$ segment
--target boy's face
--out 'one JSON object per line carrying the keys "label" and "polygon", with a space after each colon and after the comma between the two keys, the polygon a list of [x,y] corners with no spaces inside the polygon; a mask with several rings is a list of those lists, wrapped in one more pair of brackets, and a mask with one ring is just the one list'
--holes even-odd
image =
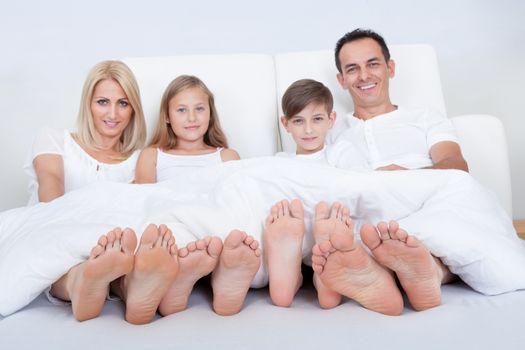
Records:
{"label": "boy's face", "polygon": [[291,134],[297,146],[296,154],[309,154],[314,153],[323,149],[327,132],[333,126],[335,119],[335,112],[328,113],[324,104],[318,104],[310,103],[301,111],[287,120],[283,115],[281,121],[286,130]]}

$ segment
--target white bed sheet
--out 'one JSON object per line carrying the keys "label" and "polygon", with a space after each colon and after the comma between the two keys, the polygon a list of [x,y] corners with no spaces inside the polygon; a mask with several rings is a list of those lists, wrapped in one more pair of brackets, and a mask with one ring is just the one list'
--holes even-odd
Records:
{"label": "white bed sheet", "polygon": [[282,308],[271,305],[267,289],[253,290],[249,292],[244,309],[238,315],[223,317],[214,314],[210,305],[210,296],[205,286],[201,284],[190,299],[189,310],[163,318],[157,317],[151,324],[140,326],[131,325],[123,320],[124,308],[120,302],[107,302],[101,316],[87,322],[76,322],[69,306],[52,306],[42,295],[20,311],[0,321],[0,349],[7,349],[113,349],[271,349],[417,349],[523,349],[525,342],[525,334],[522,330],[523,312],[525,308],[525,291],[514,292],[495,296],[486,296],[473,291],[461,282],[443,286],[443,305],[420,313],[407,307],[399,317],[381,315],[363,308],[354,302],[348,300],[333,310],[323,310],[318,307],[314,291],[311,286],[301,289],[291,308]]}

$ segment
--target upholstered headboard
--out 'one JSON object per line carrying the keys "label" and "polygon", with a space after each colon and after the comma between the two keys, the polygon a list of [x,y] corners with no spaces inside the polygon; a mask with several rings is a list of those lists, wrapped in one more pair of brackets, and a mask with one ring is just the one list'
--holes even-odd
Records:
{"label": "upholstered headboard", "polygon": [[[285,89],[296,79],[311,78],[322,81],[332,90],[339,119],[353,109],[349,94],[340,88],[335,77],[336,71],[332,50],[270,55],[248,54],[129,58],[124,59],[136,75],[140,88],[148,126],[150,133],[157,118],[161,96],[168,83],[178,75],[189,74],[199,76],[214,93],[221,122],[230,142],[230,146],[238,151],[243,158],[268,155],[272,155],[279,150],[281,144],[286,151],[294,148],[286,132],[279,132],[280,98]],[[489,116],[460,116],[453,118],[464,153],[474,177],[494,191],[505,209],[512,216],[510,173],[506,141],[502,125],[497,118]],[[394,46],[390,49],[396,64],[396,76],[391,82],[391,93],[393,102],[401,105],[417,107],[430,107],[445,113],[445,109],[436,56],[432,47],[425,45]],[[51,114],[28,115],[20,135],[15,135],[7,129],[0,128],[0,141],[9,145],[9,149],[3,147],[0,156],[0,164],[4,164],[0,203],[0,208],[5,209],[24,204],[28,197],[23,171],[19,166],[30,143],[30,139],[42,125],[61,126],[67,128],[74,125],[74,115],[70,107],[47,112]],[[79,90],[60,98],[78,105],[81,82],[79,82]],[[49,89],[36,89],[28,93],[46,95]]]}

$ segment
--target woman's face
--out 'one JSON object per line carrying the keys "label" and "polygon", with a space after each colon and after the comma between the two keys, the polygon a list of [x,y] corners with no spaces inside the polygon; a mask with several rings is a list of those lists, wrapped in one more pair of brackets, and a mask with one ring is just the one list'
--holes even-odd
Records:
{"label": "woman's face", "polygon": [[99,82],[95,87],[90,105],[96,134],[103,142],[120,138],[123,132],[130,122],[133,112],[133,110],[124,92],[119,83],[111,79],[106,79]]}

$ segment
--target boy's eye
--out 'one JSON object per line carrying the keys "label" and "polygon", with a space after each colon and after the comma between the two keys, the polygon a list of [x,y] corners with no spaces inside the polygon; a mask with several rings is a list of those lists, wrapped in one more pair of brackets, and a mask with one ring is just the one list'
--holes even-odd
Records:
{"label": "boy's eye", "polygon": [[316,122],[321,122],[325,119],[322,117],[315,117],[314,120]]}
{"label": "boy's eye", "polygon": [[298,125],[302,124],[303,120],[301,119],[293,119],[292,122],[294,125]]}

